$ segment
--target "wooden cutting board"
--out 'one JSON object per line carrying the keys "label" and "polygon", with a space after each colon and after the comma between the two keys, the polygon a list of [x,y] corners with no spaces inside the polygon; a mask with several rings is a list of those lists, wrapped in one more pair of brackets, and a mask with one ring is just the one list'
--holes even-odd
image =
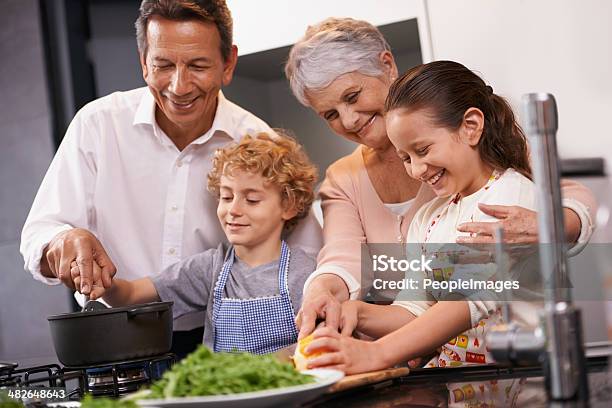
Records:
{"label": "wooden cutting board", "polygon": [[411,370],[407,367],[402,367],[398,368],[393,368],[381,370],[365,373],[346,376],[338,382],[329,388],[328,393],[338,392],[366,385],[373,384],[407,375]]}

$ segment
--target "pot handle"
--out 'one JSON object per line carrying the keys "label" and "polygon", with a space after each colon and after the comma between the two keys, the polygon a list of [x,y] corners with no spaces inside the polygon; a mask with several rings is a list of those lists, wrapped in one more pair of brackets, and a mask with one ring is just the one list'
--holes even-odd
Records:
{"label": "pot handle", "polygon": [[132,318],[138,315],[149,313],[159,312],[163,312],[169,309],[167,304],[153,304],[155,305],[150,305],[138,307],[131,309],[127,310],[127,314],[128,318]]}

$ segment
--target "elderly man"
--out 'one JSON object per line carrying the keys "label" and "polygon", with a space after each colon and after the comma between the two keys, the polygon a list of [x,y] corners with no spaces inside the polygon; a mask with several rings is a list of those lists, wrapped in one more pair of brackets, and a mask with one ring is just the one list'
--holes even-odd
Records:
{"label": "elderly man", "polygon": [[[26,269],[37,279],[49,284],[65,283],[84,294],[88,294],[102,286],[109,287],[116,272],[123,278],[132,279],[155,274],[174,262],[218,245],[225,237],[216,218],[216,199],[206,191],[205,182],[216,149],[247,134],[271,130],[266,123],[226,99],[220,89],[231,82],[237,59],[237,48],[232,43],[232,18],[224,0],[143,0],[136,24],[138,46],[143,75],[148,87],[114,93],[91,102],[78,112],[72,122],[42,183],[23,229],[21,247]],[[292,234],[289,241],[310,251],[318,251],[321,245],[320,229],[313,217],[308,217]],[[201,343],[201,329],[193,330],[202,324],[204,317],[198,315],[175,321],[175,329],[191,331],[189,343]],[[82,287],[74,288],[69,266],[75,259],[79,266]],[[94,272],[93,261],[101,267],[101,272]]]}

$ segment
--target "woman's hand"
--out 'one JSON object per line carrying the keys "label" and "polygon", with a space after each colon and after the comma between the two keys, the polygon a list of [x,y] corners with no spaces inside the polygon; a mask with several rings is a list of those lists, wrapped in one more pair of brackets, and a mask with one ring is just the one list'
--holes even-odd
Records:
{"label": "woman's hand", "polygon": [[472,222],[460,224],[456,230],[463,232],[470,233],[470,237],[457,237],[457,243],[478,244],[495,243],[495,230],[499,225],[503,230],[504,242],[509,243],[534,243],[538,241],[538,233],[537,216],[536,212],[517,206],[506,206],[479,204],[479,209],[486,214],[501,220],[497,222]]}
{"label": "woman's hand", "polygon": [[322,327],[314,331],[314,339],[305,349],[305,354],[318,353],[325,353],[308,360],[308,368],[324,367],[343,371],[347,375],[383,369],[387,368],[392,365],[386,363],[382,354],[382,348],[374,342],[365,341],[342,335],[335,330],[328,327]]}
{"label": "woman's hand", "polygon": [[[538,228],[537,213],[522,207],[516,206],[510,206],[479,204],[479,209],[486,214],[501,220],[497,222],[472,222],[460,224],[456,230],[463,232],[470,233],[470,237],[457,237],[457,243],[466,244],[472,244],[495,243],[495,231],[498,225],[503,229],[504,235],[504,242],[512,244],[534,243],[538,243]],[[569,208],[563,208],[564,217],[565,233],[567,241],[572,243],[577,241],[580,235],[581,223],[579,216]]]}
{"label": "woman's hand", "polygon": [[302,339],[312,333],[315,328],[316,320],[325,320],[325,325],[331,329],[337,331],[339,327],[341,318],[341,302],[348,299],[348,288],[342,279],[336,275],[328,274],[323,274],[314,279],[307,288],[303,296],[302,306],[296,317],[296,324],[299,329],[298,339]]}

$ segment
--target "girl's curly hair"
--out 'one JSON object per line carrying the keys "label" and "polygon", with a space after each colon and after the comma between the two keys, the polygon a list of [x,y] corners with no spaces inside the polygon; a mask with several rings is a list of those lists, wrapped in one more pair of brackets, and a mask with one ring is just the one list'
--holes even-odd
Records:
{"label": "girl's curly hair", "polygon": [[208,175],[208,190],[220,198],[220,179],[222,175],[230,175],[237,170],[261,174],[267,182],[276,186],[281,190],[282,204],[288,208],[294,208],[297,212],[296,216],[286,222],[284,228],[286,232],[294,228],[298,221],[307,215],[315,196],[314,191],[318,173],[316,168],[309,159],[301,145],[283,130],[275,129],[276,135],[272,136],[266,133],[260,133],[254,136],[247,135],[238,142],[217,150],[214,157],[212,169]]}

